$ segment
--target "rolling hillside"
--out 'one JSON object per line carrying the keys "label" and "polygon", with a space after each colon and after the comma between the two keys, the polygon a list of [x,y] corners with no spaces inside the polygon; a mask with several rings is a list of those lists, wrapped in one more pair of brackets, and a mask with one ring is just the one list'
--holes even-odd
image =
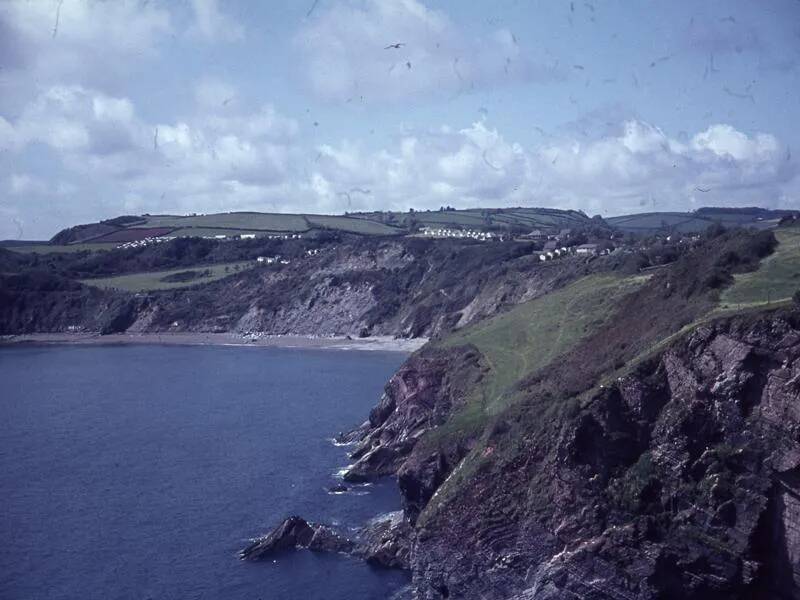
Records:
{"label": "rolling hillside", "polygon": [[593,223],[586,215],[578,211],[538,208],[510,208],[506,209],[481,209],[426,211],[357,213],[345,215],[323,215],[241,212],[183,216],[165,215],[124,216],[97,223],[80,225],[63,230],[54,236],[50,243],[57,245],[122,243],[153,237],[209,237],[220,236],[233,237],[241,235],[276,236],[300,234],[311,235],[324,231],[333,231],[366,236],[389,236],[406,234],[418,227],[440,227],[458,229],[503,230],[514,228],[522,232],[537,228],[555,230],[584,226]]}
{"label": "rolling hillside", "polygon": [[768,228],[776,226],[782,217],[799,213],[798,211],[784,210],[773,210],[758,208],[727,208],[705,207],[693,212],[653,212],[611,217],[604,219],[609,225],[626,232],[638,234],[650,234],[662,232],[674,232],[688,234],[702,232],[716,223],[728,227],[745,227]]}

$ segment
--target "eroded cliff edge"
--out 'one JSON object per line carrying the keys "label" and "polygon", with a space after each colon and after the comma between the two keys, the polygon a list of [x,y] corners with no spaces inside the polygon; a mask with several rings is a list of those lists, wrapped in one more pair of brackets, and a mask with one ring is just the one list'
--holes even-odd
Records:
{"label": "eroded cliff edge", "polygon": [[363,477],[397,473],[408,523],[413,524],[410,555],[414,590],[419,598],[703,598],[796,597],[800,580],[800,499],[800,318],[796,311],[721,319],[697,327],[623,375],[574,398],[543,407],[536,397],[495,419],[478,437],[452,444],[408,443],[442,420],[442,412],[457,408],[464,389],[456,385],[482,376],[481,354],[470,348],[453,349],[446,360],[440,351],[420,351],[396,374],[364,432],[354,471]]}

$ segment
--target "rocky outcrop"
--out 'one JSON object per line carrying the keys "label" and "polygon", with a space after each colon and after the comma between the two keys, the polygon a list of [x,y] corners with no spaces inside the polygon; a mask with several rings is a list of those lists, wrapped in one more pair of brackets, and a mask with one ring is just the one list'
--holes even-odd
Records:
{"label": "rocky outcrop", "polygon": [[413,537],[413,531],[411,526],[405,518],[402,510],[371,520],[361,531],[361,540],[359,549],[356,553],[370,564],[389,568],[408,569],[410,565],[410,554]]}
{"label": "rocky outcrop", "polygon": [[628,598],[796,598],[800,593],[800,501],[800,317],[788,314],[724,320],[698,328],[611,385],[600,386],[579,401],[562,400],[560,406],[532,397],[502,435],[486,438],[469,476],[463,478],[456,490],[426,507],[415,528],[411,565],[418,598]]}
{"label": "rocky outcrop", "polygon": [[472,347],[454,348],[428,347],[412,356],[389,381],[377,406],[371,411],[368,423],[357,430],[354,436],[342,436],[342,440],[361,438],[351,456],[354,462],[343,474],[344,480],[357,482],[397,473],[404,461],[408,458],[420,437],[430,430],[443,424],[452,411],[462,406],[481,378],[484,370],[480,353]]}
{"label": "rocky outcrop", "polygon": [[293,516],[287,518],[268,534],[255,540],[238,554],[242,560],[261,560],[283,551],[305,548],[315,551],[349,553],[355,549],[355,543],[346,537],[339,534],[329,527],[324,525],[311,523],[298,516]]}
{"label": "rocky outcrop", "polygon": [[281,552],[299,549],[307,549],[315,552],[338,553],[348,554],[362,559],[375,566],[400,569],[408,569],[412,533],[409,525],[405,520],[401,511],[374,518],[358,532],[354,540],[326,525],[309,522],[298,516],[288,517],[269,533],[255,540],[238,554],[242,560],[260,560],[269,558]]}

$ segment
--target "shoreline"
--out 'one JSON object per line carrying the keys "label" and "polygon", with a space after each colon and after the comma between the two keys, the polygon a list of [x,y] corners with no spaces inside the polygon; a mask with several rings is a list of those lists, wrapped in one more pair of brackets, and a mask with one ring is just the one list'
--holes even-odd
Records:
{"label": "shoreline", "polygon": [[417,338],[407,339],[382,336],[364,338],[326,337],[288,335],[250,336],[233,333],[209,333],[184,332],[180,333],[160,333],[112,334],[102,335],[98,333],[40,333],[0,336],[0,346],[29,345],[129,345],[133,344],[152,345],[267,347],[305,349],[320,349],[399,352],[412,353],[427,343],[428,338]]}

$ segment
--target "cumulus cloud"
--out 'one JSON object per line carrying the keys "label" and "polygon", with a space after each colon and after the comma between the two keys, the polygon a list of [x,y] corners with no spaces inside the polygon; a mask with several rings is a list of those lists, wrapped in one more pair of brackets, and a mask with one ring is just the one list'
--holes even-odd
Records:
{"label": "cumulus cloud", "polygon": [[558,76],[555,70],[531,58],[531,53],[524,51],[510,31],[501,29],[483,37],[471,37],[461,30],[445,13],[428,8],[416,0],[351,0],[320,11],[295,36],[295,45],[302,57],[304,81],[313,93],[327,100],[339,101],[363,97],[373,100],[399,100],[413,96],[456,93],[491,86],[495,87],[510,83],[555,80]]}
{"label": "cumulus cloud", "polygon": [[570,207],[592,213],[617,214],[644,210],[684,210],[706,205],[777,205],[798,192],[797,173],[784,144],[772,135],[761,133],[749,135],[721,122],[677,140],[653,125],[638,119],[625,120],[609,133],[591,139],[569,132],[529,148],[510,140],[483,120],[459,129],[448,127],[402,133],[389,147],[377,148],[352,140],[309,146],[300,136],[297,123],[268,105],[249,111],[200,102],[196,112],[170,123],[149,122],[139,116],[132,101],[78,86],[54,86],[33,99],[17,120],[0,123],[0,131],[18,153],[34,143],[48,147],[66,174],[59,186],[72,185],[71,195],[58,194],[46,183],[16,172],[8,179],[10,192],[41,199],[59,197],[61,210],[69,210],[68,198],[82,217],[72,217],[68,222],[128,212],[202,212],[236,210],[335,212],[381,209],[434,209],[446,204],[460,207],[522,205]]}
{"label": "cumulus cloud", "polygon": [[[141,74],[156,63],[166,38],[188,53],[205,43],[241,40],[246,31],[213,0],[192,0],[187,11],[166,3],[133,1],[45,0],[38,2],[0,2],[0,189],[8,201],[0,204],[0,237],[17,235],[17,225],[25,225],[26,235],[46,236],[62,226],[126,213],[267,210],[291,212],[337,212],[357,210],[520,205],[559,206],[609,214],[646,210],[685,210],[708,204],[797,206],[800,180],[786,144],[772,134],[742,131],[723,121],[674,136],[623,109],[590,113],[554,135],[543,135],[536,144],[522,144],[484,119],[471,123],[456,115],[450,125],[404,130],[382,144],[364,139],[313,138],[303,132],[297,120],[268,103],[251,104],[238,88],[201,66],[182,77],[196,76],[195,85],[173,103],[170,89],[156,102],[143,93],[120,63]],[[303,81],[317,97],[334,102],[360,97],[392,103],[523,83],[548,81],[559,76],[505,29],[479,34],[468,33],[441,11],[428,8],[417,0],[347,0],[339,3],[321,3],[291,39]],[[689,41],[698,51],[724,53],[758,47],[762,39],[728,22],[715,22],[695,26]]]}
{"label": "cumulus cloud", "polygon": [[132,60],[152,59],[156,56],[162,40],[174,31],[170,12],[156,4],[130,0],[99,2],[92,0],[41,0],[34,2],[0,2],[0,114],[17,112],[27,102],[38,87],[64,82],[98,87],[114,82],[117,88],[127,83],[122,65],[130,65]]}
{"label": "cumulus cloud", "polygon": [[773,205],[784,200],[786,192],[797,180],[796,169],[785,160],[786,148],[774,136],[763,134],[749,136],[725,124],[712,125],[685,143],[670,137],[654,126],[636,119],[619,124],[615,134],[589,141],[569,135],[529,149],[510,141],[481,121],[456,131],[446,128],[400,138],[395,148],[372,153],[352,142],[320,147],[321,158],[314,173],[314,193],[328,206],[342,204],[343,191],[370,189],[370,194],[349,194],[345,196],[352,209],[391,207],[395,209],[434,208],[446,203],[460,207],[475,206],[531,205],[570,207],[595,213],[616,214],[646,209],[685,210],[708,204],[741,205]]}
{"label": "cumulus cloud", "polygon": [[209,42],[222,41],[232,42],[242,40],[244,36],[244,29],[242,25],[220,11],[217,0],[191,0],[191,6],[194,16],[194,22],[188,31],[189,35]]}

